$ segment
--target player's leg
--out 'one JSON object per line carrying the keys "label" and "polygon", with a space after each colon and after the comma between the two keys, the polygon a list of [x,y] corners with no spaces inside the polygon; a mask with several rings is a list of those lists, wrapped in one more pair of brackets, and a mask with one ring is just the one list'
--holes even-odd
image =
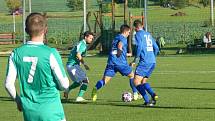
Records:
{"label": "player's leg", "polygon": [[112,77],[106,76],[104,76],[101,81],[100,79],[96,84],[92,91],[92,95],[90,96],[92,96],[92,100],[95,101],[97,100],[97,91],[100,89],[111,80]]}
{"label": "player's leg", "polygon": [[155,105],[157,100],[158,100],[158,97],[156,93],[154,92],[149,83],[147,83],[147,79],[149,78],[143,78],[142,83],[142,84],[147,92],[151,95],[152,99],[151,102],[154,106]]}
{"label": "player's leg", "polygon": [[142,76],[136,75],[135,74],[134,83],[135,84],[137,91],[138,89],[138,91],[142,96],[145,102],[144,104],[146,105],[150,103],[149,97],[148,96],[146,92],[144,87],[141,82],[143,78]]}
{"label": "player's leg", "polygon": [[146,105],[148,105],[150,101],[149,102],[149,98],[146,92],[146,90],[142,82],[142,81],[144,78],[146,74],[146,69],[145,65],[138,65],[136,68],[135,72],[135,76],[134,83],[138,91],[142,96],[144,100]]}
{"label": "player's leg", "polygon": [[139,95],[138,96],[138,91],[135,86],[134,83],[134,74],[130,66],[128,65],[124,67],[119,71],[122,75],[127,75],[125,76],[129,77],[129,83],[133,93],[133,99],[136,100],[138,99]]}
{"label": "player's leg", "polygon": [[80,87],[78,95],[76,99],[77,102],[84,101],[86,100],[83,98],[83,97],[88,87],[89,81],[87,76],[84,70],[79,66],[75,69],[77,69],[76,74],[76,81],[81,83],[81,87]]}
{"label": "player's leg", "polygon": [[81,84],[81,82],[79,81],[77,81],[77,66],[75,66],[67,65],[67,70],[70,77],[73,82],[69,87],[64,93],[64,97],[67,99],[68,99],[68,95],[71,90],[76,88],[80,86]]}
{"label": "player's leg", "polygon": [[89,80],[88,79],[83,81],[79,91],[78,96],[76,99],[77,102],[84,101],[86,100],[83,98],[83,96],[87,89],[88,88]]}
{"label": "player's leg", "polygon": [[64,97],[67,99],[68,99],[68,95],[71,90],[80,86],[81,84],[77,82],[73,82],[69,87],[64,93]]}
{"label": "player's leg", "polygon": [[95,86],[96,90],[98,90],[104,86],[106,85],[104,84],[106,84],[110,81],[112,77],[106,76],[105,75],[102,79],[97,82]]}
{"label": "player's leg", "polygon": [[91,96],[93,101],[96,101],[97,99],[97,91],[103,87],[106,85],[104,84],[107,84],[115,74],[114,68],[115,67],[111,65],[107,65],[105,70],[104,75],[102,79],[98,81],[97,82],[94,88],[93,88]]}
{"label": "player's leg", "polygon": [[144,86],[144,87],[146,90],[151,96],[152,97],[154,97],[156,95],[149,83],[147,83],[147,79],[149,78],[143,78],[142,83]]}
{"label": "player's leg", "polygon": [[149,78],[153,71],[155,67],[155,64],[150,64],[146,65],[147,67],[145,69],[145,75],[144,73],[145,76],[142,81],[141,83],[142,83],[147,92],[151,95],[152,99],[152,103],[154,103],[155,105],[157,98],[158,100],[158,97],[151,87],[149,83],[147,83],[148,78]]}

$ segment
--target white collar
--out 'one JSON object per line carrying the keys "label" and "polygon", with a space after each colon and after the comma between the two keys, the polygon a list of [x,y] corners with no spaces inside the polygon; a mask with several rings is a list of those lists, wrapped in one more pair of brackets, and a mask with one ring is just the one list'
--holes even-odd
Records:
{"label": "white collar", "polygon": [[29,41],[26,43],[29,44],[40,45],[44,45],[44,43],[43,42],[39,42]]}
{"label": "white collar", "polygon": [[86,40],[84,38],[83,40],[86,45]]}

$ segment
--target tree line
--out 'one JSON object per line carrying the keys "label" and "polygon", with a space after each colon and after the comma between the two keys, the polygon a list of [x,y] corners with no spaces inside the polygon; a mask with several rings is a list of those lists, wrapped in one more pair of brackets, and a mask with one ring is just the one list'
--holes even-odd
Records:
{"label": "tree line", "polygon": [[[202,6],[206,7],[210,5],[210,0],[147,0],[149,1],[155,5],[159,5],[163,7],[166,7],[175,9],[179,9],[192,5]],[[70,11],[83,10],[83,0],[67,0],[66,5],[72,10]],[[5,0],[6,3],[8,8],[9,8],[9,12],[12,13],[20,9],[21,5],[21,0]],[[132,8],[143,8],[144,6],[144,0],[128,0],[128,6]],[[97,0],[97,3],[105,3],[112,2],[112,0]],[[126,0],[115,0],[115,2],[119,4],[120,3],[122,3]],[[88,6],[90,2],[89,0],[86,0],[87,4]]]}

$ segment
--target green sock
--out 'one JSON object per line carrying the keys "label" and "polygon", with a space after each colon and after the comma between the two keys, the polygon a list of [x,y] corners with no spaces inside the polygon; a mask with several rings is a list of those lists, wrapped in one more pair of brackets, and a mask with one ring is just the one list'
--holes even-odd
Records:
{"label": "green sock", "polygon": [[79,97],[83,97],[83,96],[87,89],[88,85],[89,84],[83,83],[81,87],[80,86],[80,90],[78,96]]}
{"label": "green sock", "polygon": [[69,91],[75,88],[80,86],[80,83],[76,82],[73,82],[73,84],[69,86]]}

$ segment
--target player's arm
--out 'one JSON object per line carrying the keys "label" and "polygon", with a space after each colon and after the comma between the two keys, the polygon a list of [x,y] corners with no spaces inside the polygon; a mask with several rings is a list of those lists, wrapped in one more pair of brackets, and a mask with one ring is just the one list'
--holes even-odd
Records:
{"label": "player's arm", "polygon": [[138,33],[136,33],[135,38],[137,43],[136,44],[136,54],[134,58],[134,60],[129,64],[132,66],[137,63],[139,57],[142,50],[142,48],[143,44],[142,46],[141,35]]}
{"label": "player's arm", "polygon": [[83,64],[86,70],[89,70],[89,67],[85,62],[81,54],[84,52],[85,52],[86,49],[87,48],[79,43],[77,47],[76,53],[77,52],[76,56],[77,58],[81,63],[82,64]]}
{"label": "player's arm", "polygon": [[84,66],[86,70],[89,70],[89,67],[85,62],[83,58],[80,53],[77,53],[76,56],[78,59]]}
{"label": "player's arm", "polygon": [[56,86],[58,86],[60,90],[66,90],[69,86],[69,81],[66,75],[66,72],[65,72],[62,60],[58,52],[55,50],[56,51],[52,51],[54,52],[50,54],[50,65],[53,72],[58,85]]}
{"label": "player's arm", "polygon": [[155,57],[156,56],[157,56],[159,52],[159,48],[157,44],[156,43],[155,39],[152,37],[153,47]]}
{"label": "player's arm", "polygon": [[20,98],[16,91],[15,84],[16,77],[17,75],[17,71],[14,63],[13,60],[14,53],[12,52],[9,58],[8,63],[6,78],[4,85],[5,85],[6,90],[9,94],[15,101],[17,104],[17,109],[20,111],[22,111],[22,107]]}
{"label": "player's arm", "polygon": [[123,51],[122,48],[123,48],[123,44],[120,40],[120,42],[118,42],[117,49],[118,47],[116,56],[119,57],[120,57]]}

